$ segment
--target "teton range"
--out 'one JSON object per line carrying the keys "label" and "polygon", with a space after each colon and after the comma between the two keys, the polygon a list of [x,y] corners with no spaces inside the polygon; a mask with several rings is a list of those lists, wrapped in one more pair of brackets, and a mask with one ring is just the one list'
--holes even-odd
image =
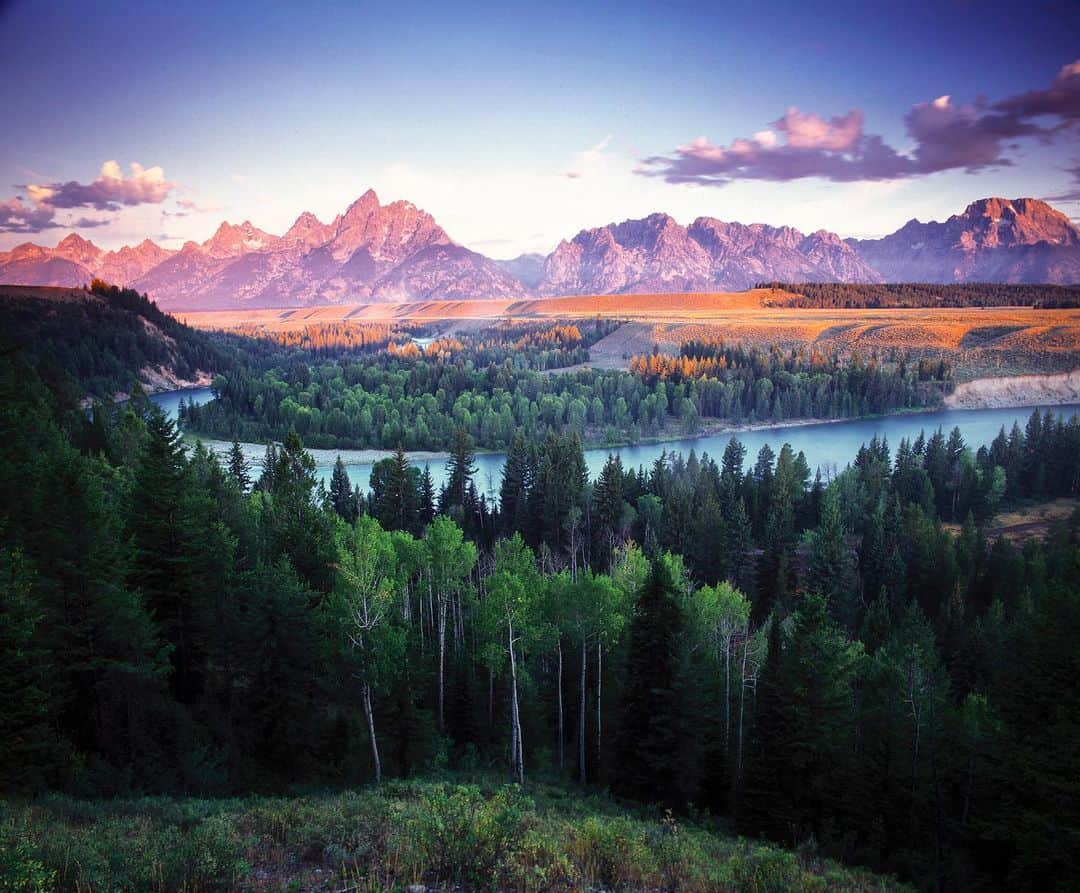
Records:
{"label": "teton range", "polygon": [[762,280],[868,282],[887,281],[1057,283],[1080,283],[1080,231],[1067,216],[1037,198],[985,198],[942,223],[912,221],[880,240],[845,240],[823,229],[807,235],[791,227],[736,223],[701,216],[685,227],[665,213],[581,231],[546,255],[526,255],[510,260],[493,260],[454,242],[431,215],[404,200],[382,205],[370,189],[328,224],[305,211],[281,237],[266,233],[247,221],[237,226],[224,221],[210,239],[170,251],[147,239],[136,246],[106,252],[73,232],[51,249],[28,242],[0,255],[0,282],[34,285],[77,286],[95,276],[147,292],[165,309],[284,307],[353,302],[654,292],[740,290]]}

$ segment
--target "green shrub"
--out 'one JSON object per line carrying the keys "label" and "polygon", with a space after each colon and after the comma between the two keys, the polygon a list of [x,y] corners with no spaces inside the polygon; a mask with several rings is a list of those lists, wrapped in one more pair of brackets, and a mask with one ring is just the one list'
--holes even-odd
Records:
{"label": "green shrub", "polygon": [[516,786],[502,786],[487,798],[476,785],[436,785],[413,808],[405,830],[411,866],[418,877],[428,877],[437,882],[452,882],[485,889],[495,886],[504,859],[515,850],[528,828],[528,815],[535,806]]}
{"label": "green shrub", "polygon": [[13,817],[0,822],[0,893],[43,893],[52,889],[55,882],[56,873],[45,866],[40,856],[37,843],[28,822],[22,818]]}
{"label": "green shrub", "polygon": [[614,888],[628,886],[644,887],[646,878],[655,874],[655,864],[646,844],[644,831],[638,823],[624,817],[604,817],[590,816],[574,827],[568,845],[569,852],[580,876],[588,887]]}

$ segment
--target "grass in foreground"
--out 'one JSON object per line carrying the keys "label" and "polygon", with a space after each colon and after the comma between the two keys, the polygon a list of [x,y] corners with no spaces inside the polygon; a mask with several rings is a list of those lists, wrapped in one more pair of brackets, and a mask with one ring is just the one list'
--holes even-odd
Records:
{"label": "grass in foreground", "polygon": [[894,881],[802,853],[726,836],[667,815],[629,811],[609,799],[550,785],[531,786],[527,791],[511,785],[408,781],[332,795],[230,799],[151,798],[87,802],[52,795],[31,803],[0,803],[0,891],[239,891],[243,890],[338,891],[401,889],[416,884],[439,890],[470,890],[827,891],[895,891],[905,889]]}

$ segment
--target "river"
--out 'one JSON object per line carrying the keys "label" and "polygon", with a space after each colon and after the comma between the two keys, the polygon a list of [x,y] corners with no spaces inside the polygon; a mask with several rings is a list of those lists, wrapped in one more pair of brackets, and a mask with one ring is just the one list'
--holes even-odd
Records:
{"label": "river", "polygon": [[[990,443],[1003,426],[1007,432],[1015,421],[1023,427],[1036,406],[969,410],[946,409],[923,413],[759,429],[735,434],[747,449],[747,465],[751,467],[760,448],[767,443],[777,453],[785,442],[804,452],[811,469],[822,469],[823,474],[834,469],[841,469],[853,459],[859,447],[874,436],[885,437],[894,452],[902,437],[915,438],[921,430],[928,434],[940,427],[947,433],[954,427],[959,427],[967,444],[974,449]],[[650,466],[664,451],[688,453],[692,448],[700,456],[707,453],[718,461],[732,433],[615,448],[595,448],[584,451],[590,476],[596,479],[609,453],[619,454],[625,467]],[[478,488],[490,495],[497,494],[505,453],[485,453],[476,456],[476,481]],[[152,399],[175,419],[180,399],[203,403],[213,398],[208,387],[155,395]],[[351,480],[365,491],[368,487],[371,463],[346,465]],[[445,459],[434,459],[428,463],[437,489],[445,478]],[[1080,404],[1037,408],[1070,417],[1080,412]],[[320,474],[328,483],[331,469],[328,465],[319,467]]]}

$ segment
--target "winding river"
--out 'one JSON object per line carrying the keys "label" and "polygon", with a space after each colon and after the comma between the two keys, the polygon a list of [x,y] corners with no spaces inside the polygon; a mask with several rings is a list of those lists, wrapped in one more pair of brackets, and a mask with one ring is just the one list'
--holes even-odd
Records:
{"label": "winding river", "polygon": [[[973,448],[988,444],[1003,426],[1007,431],[1015,421],[1023,427],[1035,408],[1070,417],[1080,412],[1080,404],[1046,407],[1026,407],[962,410],[950,409],[873,418],[756,429],[734,434],[747,448],[747,464],[751,465],[761,447],[768,443],[775,453],[787,441],[796,451],[803,450],[811,468],[825,471],[842,468],[853,459],[860,445],[869,441],[875,435],[886,438],[894,451],[902,437],[915,438],[921,430],[928,434],[940,427],[947,433],[954,427],[959,427],[967,444]],[[593,448],[585,451],[585,458],[591,476],[595,479],[610,453],[621,455],[624,466],[635,469],[641,465],[649,466],[663,453],[695,451],[719,459],[732,433],[615,448]],[[490,495],[497,494],[505,453],[484,453],[476,457],[476,486]],[[174,419],[181,399],[199,404],[213,399],[208,387],[158,394],[151,398]],[[371,463],[347,464],[350,479],[366,490],[369,482]],[[437,489],[445,478],[445,458],[428,462]],[[331,469],[329,465],[320,466],[319,471],[328,484]]]}

